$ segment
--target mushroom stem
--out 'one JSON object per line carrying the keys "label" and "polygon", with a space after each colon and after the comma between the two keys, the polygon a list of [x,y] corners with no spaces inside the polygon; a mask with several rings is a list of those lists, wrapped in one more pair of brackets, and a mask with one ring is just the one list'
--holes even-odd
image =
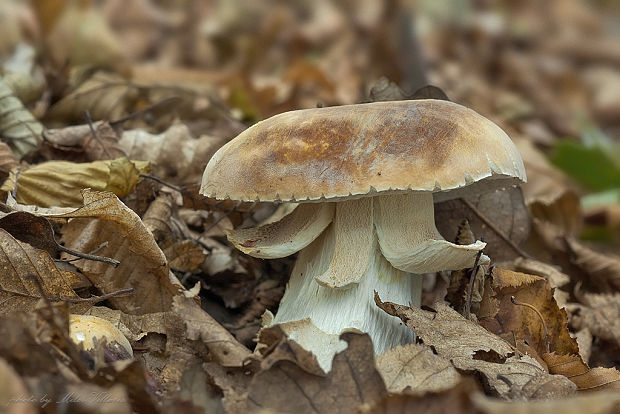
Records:
{"label": "mushroom stem", "polygon": [[[337,289],[319,285],[314,279],[327,271],[337,249],[334,222],[314,242],[300,252],[282,301],[272,324],[281,323],[290,337],[317,356],[320,365],[327,373],[330,369],[334,354],[347,347],[336,338],[343,330],[353,329],[368,333],[371,336],[377,355],[400,344],[411,343],[414,339],[414,333],[402,324],[400,320],[385,313],[374,304],[373,291],[377,291],[382,299],[398,303],[412,303],[419,307],[421,292],[422,275],[411,275],[394,268],[381,254],[374,231],[370,241],[371,253],[368,258],[367,268],[361,280],[347,289]],[[297,322],[309,318],[314,326],[302,328]],[[359,258],[359,252],[349,251],[350,257]]]}

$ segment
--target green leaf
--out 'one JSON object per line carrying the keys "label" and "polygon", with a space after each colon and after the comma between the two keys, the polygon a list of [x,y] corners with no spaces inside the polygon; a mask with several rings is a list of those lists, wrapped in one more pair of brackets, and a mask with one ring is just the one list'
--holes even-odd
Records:
{"label": "green leaf", "polygon": [[587,188],[594,191],[602,191],[611,189],[620,188],[620,168],[607,154],[604,150],[599,147],[587,147],[578,142],[566,140],[560,140],[555,147],[555,151],[551,157],[551,162],[575,179],[581,184]]}

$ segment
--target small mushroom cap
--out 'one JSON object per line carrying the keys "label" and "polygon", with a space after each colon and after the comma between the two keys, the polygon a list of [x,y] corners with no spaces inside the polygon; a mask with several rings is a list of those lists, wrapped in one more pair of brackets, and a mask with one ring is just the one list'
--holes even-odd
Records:
{"label": "small mushroom cap", "polygon": [[510,186],[525,180],[525,169],[517,148],[504,131],[492,122],[474,111],[455,103],[439,100],[413,100],[350,105],[293,111],[280,114],[255,124],[218,150],[206,167],[200,193],[211,197],[247,201],[320,201],[326,199],[342,199],[408,191],[436,191],[436,200],[460,197],[471,192],[479,192]]}
{"label": "small mushroom cap", "polygon": [[127,339],[113,324],[106,320],[99,317],[87,315],[70,315],[69,322],[70,337],[74,343],[78,344],[82,343],[85,350],[91,350],[95,348],[95,343],[100,344],[105,336],[108,345],[115,341],[131,356],[133,356],[133,351],[131,345]]}

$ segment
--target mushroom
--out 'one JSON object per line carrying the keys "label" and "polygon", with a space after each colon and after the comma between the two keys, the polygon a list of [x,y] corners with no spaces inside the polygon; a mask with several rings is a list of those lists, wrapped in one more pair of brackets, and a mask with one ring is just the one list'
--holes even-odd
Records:
{"label": "mushroom", "polygon": [[82,344],[85,351],[96,353],[98,347],[100,347],[105,337],[107,350],[114,359],[129,359],[133,358],[133,351],[131,345],[128,340],[113,324],[106,320],[99,317],[88,315],[77,315],[73,314],[69,316],[69,335],[72,341],[77,345]]}
{"label": "mushroom", "polygon": [[451,102],[436,100],[411,101],[383,102],[293,111],[277,115],[252,126],[218,150],[206,167],[200,193],[214,198],[248,201],[296,202],[300,205],[282,220],[264,226],[230,231],[227,235],[236,248],[252,256],[262,258],[280,258],[300,251],[275,318],[264,318],[264,324],[280,324],[290,337],[315,354],[322,368],[329,372],[333,355],[347,346],[337,338],[343,330],[354,329],[371,335],[377,355],[394,346],[414,341],[414,334],[397,319],[383,312],[374,305],[373,290],[377,291],[383,300],[420,306],[423,273],[471,268],[478,253],[486,244],[480,241],[467,245],[457,245],[444,240],[435,228],[433,202],[508,187],[525,180],[524,166],[515,145],[498,126],[472,110]]}

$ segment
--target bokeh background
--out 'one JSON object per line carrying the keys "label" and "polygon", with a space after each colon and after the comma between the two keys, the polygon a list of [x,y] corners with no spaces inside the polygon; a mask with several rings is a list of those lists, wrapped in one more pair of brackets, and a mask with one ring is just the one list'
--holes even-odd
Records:
{"label": "bokeh background", "polygon": [[529,182],[524,188],[526,202],[539,215],[558,223],[566,233],[618,247],[620,224],[620,3],[612,0],[450,0],[442,1],[366,0],[264,1],[241,0],[169,1],[147,0],[71,0],[27,1],[4,0],[0,5],[0,58],[4,77],[19,86],[19,62],[30,61],[32,77],[22,100],[49,126],[69,120],[82,123],[86,107],[93,119],[116,120],[146,108],[150,114],[134,122],[156,131],[169,125],[171,119],[182,119],[197,136],[206,132],[229,139],[249,124],[283,111],[325,105],[340,105],[394,97],[411,98],[418,88],[430,84],[442,89],[450,100],[469,106],[499,124],[517,142],[527,164]]}

